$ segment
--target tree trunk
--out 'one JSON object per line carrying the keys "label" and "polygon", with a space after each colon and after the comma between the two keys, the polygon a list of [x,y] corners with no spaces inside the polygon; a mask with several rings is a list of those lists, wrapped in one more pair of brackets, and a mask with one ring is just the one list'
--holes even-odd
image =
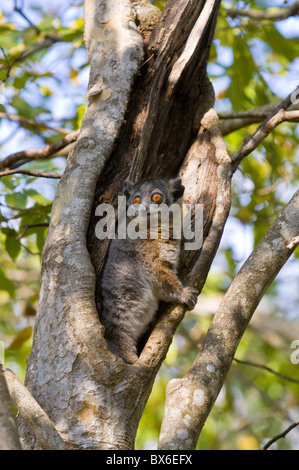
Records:
{"label": "tree trunk", "polygon": [[[219,128],[217,115],[213,109],[214,93],[206,74],[206,66],[220,0],[170,0],[158,20],[157,12],[148,1],[104,0],[98,4],[90,0],[85,0],[85,38],[91,65],[88,102],[79,137],[58,187],[53,206],[50,225],[42,257],[41,289],[32,350],[28,363],[26,386],[50,418],[64,440],[71,448],[106,449],[132,449],[139,422],[157,373],[166,354],[176,329],[185,314],[185,308],[179,305],[161,305],[159,318],[137,362],[130,366],[108,351],[99,317],[101,306],[100,291],[101,273],[107,256],[108,242],[95,238],[95,208],[100,201],[114,204],[126,177],[137,180],[146,176],[173,177],[180,174],[186,187],[186,202],[204,204],[204,241],[202,250],[183,253],[180,265],[181,279],[188,284],[202,288],[219,244],[224,225],[229,212],[231,168]],[[28,448],[40,448],[38,443],[21,418],[19,424],[24,444]],[[152,34],[148,32],[156,21]]]}

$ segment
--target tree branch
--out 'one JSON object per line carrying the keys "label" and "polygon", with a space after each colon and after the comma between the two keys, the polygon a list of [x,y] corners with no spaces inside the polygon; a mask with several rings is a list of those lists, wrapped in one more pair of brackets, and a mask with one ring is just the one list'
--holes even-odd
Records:
{"label": "tree branch", "polygon": [[17,426],[15,420],[12,404],[10,399],[6,381],[4,377],[2,366],[0,361],[0,450],[21,450],[21,446],[17,430]]}
{"label": "tree branch", "polygon": [[[32,160],[46,159],[63,154],[62,150],[68,153],[70,148],[66,149],[71,143],[76,141],[80,130],[69,132],[65,138],[61,139],[53,144],[48,145],[41,149],[28,150],[15,153],[10,155],[0,162],[0,169],[20,166]],[[223,136],[231,132],[254,122],[258,122],[269,115],[269,111],[273,109],[274,105],[267,105],[256,110],[228,115],[219,115],[219,119],[228,119],[233,121],[233,123],[221,123],[220,128]],[[241,148],[238,152],[232,155],[232,159],[239,161],[250,153],[276,126],[285,121],[295,122],[299,120],[299,111],[280,112],[264,129],[266,133],[263,137],[261,131],[257,137],[255,132],[251,137],[252,139],[251,144],[257,143],[254,147],[249,147],[249,139]],[[38,172],[35,175],[33,171],[30,173],[24,170],[17,173],[30,174],[33,176],[51,178],[60,178],[62,175],[49,174]],[[3,114],[8,118],[21,121],[17,116]],[[28,124],[45,126],[42,124],[38,124],[30,120]],[[14,173],[2,172],[0,176],[5,176]],[[63,131],[60,129],[52,129],[58,132]],[[239,151],[239,157],[237,155]]]}
{"label": "tree branch", "polygon": [[18,63],[21,62],[37,52],[41,50],[49,47],[56,42],[62,41],[64,39],[60,36],[55,34],[46,34],[43,40],[37,43],[31,48],[29,48],[21,52],[18,56],[13,58],[11,61],[6,57],[6,63],[0,67],[0,71],[6,70],[6,77],[1,81],[5,82],[9,77],[10,72],[13,66]]}
{"label": "tree branch", "polygon": [[7,176],[13,174],[22,174],[36,177],[40,177],[57,179],[61,178],[62,175],[60,174],[49,173],[31,170],[21,170],[15,169],[17,170],[8,170],[1,172],[0,173],[0,178],[4,176]]}
{"label": "tree branch", "polygon": [[293,95],[298,93],[299,87],[294,92],[290,94],[287,98],[280,103],[279,107],[275,109],[271,116],[266,119],[259,127],[256,132],[247,138],[239,150],[233,154],[231,156],[233,170],[235,170],[242,159],[251,153],[270,133],[274,128],[286,120],[297,120],[299,117],[299,111],[286,111],[285,109],[289,107],[292,103]]}
{"label": "tree branch", "polygon": [[69,130],[61,127],[55,128],[44,123],[41,123],[29,118],[25,118],[16,114],[11,114],[3,112],[0,112],[0,118],[6,118],[6,119],[18,122],[24,127],[28,127],[29,126],[40,129],[47,129],[66,135],[70,134],[72,131]]}
{"label": "tree branch", "polygon": [[16,238],[16,240],[20,240],[24,235],[28,229],[38,227],[48,227],[49,225],[49,223],[38,223],[34,224],[30,224],[26,225],[23,227],[23,231]]}
{"label": "tree branch", "polygon": [[[223,120],[220,124],[220,129],[223,136],[227,135],[231,133],[244,127],[254,123],[258,123],[266,119],[282,104],[284,100],[274,103],[272,103],[262,106],[250,110],[227,114],[223,113],[218,113],[219,119]],[[287,109],[288,111],[293,110],[299,110],[299,103],[290,105]],[[298,119],[292,119],[292,122],[296,122],[299,121],[299,117]]]}
{"label": "tree branch", "polygon": [[28,150],[18,152],[10,155],[5,158],[0,163],[0,170],[4,170],[12,168],[17,168],[27,162],[34,160],[41,160],[50,158],[54,156],[57,152],[66,147],[77,140],[79,134],[79,130],[69,133],[68,135],[54,143],[46,146],[40,149]]}
{"label": "tree branch", "polygon": [[195,449],[199,435],[209,413],[220,391],[230,367],[240,340],[259,302],[277,274],[293,252],[296,246],[289,248],[289,243],[299,235],[299,189],[278,217],[268,232],[245,263],[232,283],[215,315],[205,338],[204,343],[187,375],[182,379],[174,379],[169,382],[166,391],[166,403],[159,443],[159,449]]}
{"label": "tree branch", "polygon": [[292,6],[283,8],[275,9],[271,11],[272,9],[267,10],[267,11],[251,9],[227,9],[227,15],[232,18],[236,18],[238,16],[243,16],[258,20],[267,20],[280,21],[292,16],[296,15],[299,11],[299,1],[297,0]]}
{"label": "tree branch", "polygon": [[234,358],[234,361],[238,363],[239,364],[246,365],[262,369],[279,377],[285,380],[289,381],[293,383],[299,384],[299,380],[293,379],[293,378],[281,373],[280,373],[265,365],[256,363],[249,361],[245,361]]}
{"label": "tree branch", "polygon": [[268,442],[261,450],[267,450],[273,443],[282,438],[286,438],[284,437],[292,430],[296,427],[299,426],[299,420],[291,425],[284,431],[273,438],[269,441]]}
{"label": "tree branch", "polygon": [[43,450],[68,450],[67,446],[64,442],[51,421],[47,415],[30,393],[26,387],[22,384],[14,373],[10,369],[5,369],[4,373],[8,386],[10,395],[14,403],[20,414],[29,426],[32,432],[36,436]]}
{"label": "tree branch", "polygon": [[20,14],[25,20],[26,21],[27,21],[29,25],[33,27],[38,34],[40,33],[40,31],[38,27],[34,24],[32,22],[24,12],[23,9],[24,5],[24,1],[20,2],[23,4],[20,6],[18,6],[18,1],[16,0],[13,2],[15,3],[14,8],[14,10]]}

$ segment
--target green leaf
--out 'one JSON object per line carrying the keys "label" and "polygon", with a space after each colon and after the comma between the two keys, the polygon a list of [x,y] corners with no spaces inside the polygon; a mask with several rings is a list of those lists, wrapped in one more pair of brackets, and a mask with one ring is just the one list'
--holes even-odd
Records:
{"label": "green leaf", "polygon": [[15,230],[10,230],[10,233],[7,234],[5,243],[5,247],[9,255],[14,262],[15,260],[20,253],[21,251],[21,246],[20,241],[16,240],[17,234]]}
{"label": "green leaf", "polygon": [[81,126],[82,120],[85,112],[86,104],[84,103],[80,105],[77,108],[76,124],[77,128],[80,128]]}
{"label": "green leaf", "polygon": [[166,4],[166,0],[155,0],[153,3],[153,5],[157,6],[160,10],[163,10]]}
{"label": "green leaf", "polygon": [[15,293],[16,287],[12,281],[6,277],[5,273],[0,269],[0,290],[8,291],[7,292],[11,295],[9,296],[14,297]]}
{"label": "green leaf", "polygon": [[227,263],[229,274],[233,279],[233,275],[234,276],[236,268],[236,262],[233,257],[231,248],[228,248],[224,250],[224,251]]}
{"label": "green leaf", "polygon": [[279,58],[280,63],[283,67],[287,67],[288,61],[291,62],[297,58],[299,54],[299,49],[298,44],[283,37],[279,32],[274,25],[269,25],[263,29],[263,37],[266,43],[270,46],[272,50]]}
{"label": "green leaf", "polygon": [[7,50],[8,51],[16,45],[20,38],[22,38],[23,32],[21,31],[17,31],[15,25],[8,23],[4,24],[1,24],[0,33],[0,38],[1,46],[2,48]]}
{"label": "green leaf", "polygon": [[8,175],[6,176],[1,178],[1,184],[2,184],[8,189],[11,191],[14,191],[16,186],[18,185],[22,178],[15,175]]}
{"label": "green leaf", "polygon": [[[45,206],[41,206],[37,204],[36,203],[33,207],[26,211],[22,214],[22,220],[20,230],[20,234],[25,225],[30,225],[42,223],[49,222],[51,209],[51,205]],[[33,233],[32,231],[28,233]]]}
{"label": "green leaf", "polygon": [[16,193],[6,195],[5,200],[6,200],[6,204],[11,207],[17,209],[25,209],[26,207],[27,201],[27,197],[24,193],[18,192],[14,192]]}
{"label": "green leaf", "polygon": [[30,339],[32,336],[32,326],[27,326],[29,327],[26,327],[18,333],[9,346],[9,349],[16,350],[16,349],[20,349],[26,341]]}
{"label": "green leaf", "polygon": [[48,227],[38,227],[36,231],[37,237],[36,242],[39,252],[42,253],[43,248],[45,241],[47,233]]}
{"label": "green leaf", "polygon": [[53,33],[53,17],[44,19],[40,22],[38,26],[39,30],[44,32],[49,31],[51,31]]}
{"label": "green leaf", "polygon": [[30,73],[25,73],[21,75],[14,78],[13,82],[13,86],[18,89],[23,89],[27,81],[31,79],[32,78]]}
{"label": "green leaf", "polygon": [[29,189],[24,190],[24,193],[39,204],[39,205],[44,206],[51,204],[51,201],[50,201],[43,196],[34,189],[31,188]]}
{"label": "green leaf", "polygon": [[243,92],[254,78],[254,75],[258,73],[258,69],[249,49],[247,42],[240,36],[236,35],[234,38],[233,48],[234,58],[234,62],[227,70],[228,74],[232,80],[228,89],[226,95],[231,101],[233,108],[238,110],[243,109],[247,109],[248,105],[253,101]]}
{"label": "green leaf", "polygon": [[39,114],[44,113],[49,113],[49,110],[44,108],[40,106],[33,107],[27,102],[22,98],[19,96],[14,96],[11,101],[12,104],[16,109],[20,115],[30,118],[35,119]]}

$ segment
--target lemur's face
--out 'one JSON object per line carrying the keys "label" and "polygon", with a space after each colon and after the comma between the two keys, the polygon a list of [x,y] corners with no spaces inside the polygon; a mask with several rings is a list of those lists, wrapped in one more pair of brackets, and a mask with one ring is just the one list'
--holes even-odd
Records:
{"label": "lemur's face", "polygon": [[183,195],[185,187],[181,183],[181,179],[170,180],[151,178],[134,184],[128,181],[125,181],[123,190],[124,194],[127,198],[127,202],[128,206],[133,205],[142,205],[148,214],[150,211],[151,207],[159,206],[164,203],[168,206],[179,200]]}

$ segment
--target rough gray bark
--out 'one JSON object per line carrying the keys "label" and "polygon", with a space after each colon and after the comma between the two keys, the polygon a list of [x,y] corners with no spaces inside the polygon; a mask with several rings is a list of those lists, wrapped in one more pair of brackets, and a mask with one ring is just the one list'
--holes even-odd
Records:
{"label": "rough gray bark", "polygon": [[0,450],[21,450],[21,446],[18,434],[17,426],[7,386],[4,376],[1,363],[0,364]]}
{"label": "rough gray bark", "polygon": [[9,388],[9,393],[14,404],[23,418],[26,422],[37,439],[40,445],[43,450],[68,450],[68,446],[64,443],[56,429],[44,411],[17,377],[10,369],[4,369],[4,376]]}

